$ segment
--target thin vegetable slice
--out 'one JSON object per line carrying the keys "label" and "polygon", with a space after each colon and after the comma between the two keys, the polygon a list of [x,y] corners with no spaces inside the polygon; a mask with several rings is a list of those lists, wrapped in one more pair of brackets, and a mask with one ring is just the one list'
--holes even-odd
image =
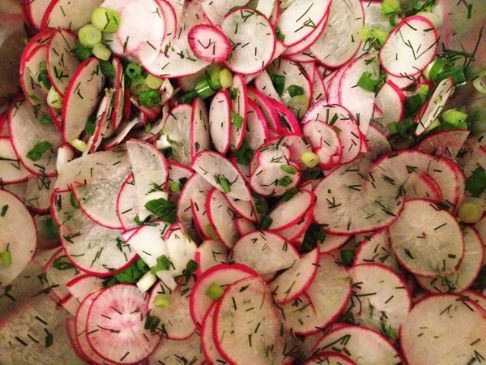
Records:
{"label": "thin vegetable slice", "polygon": [[220,29],[214,26],[201,24],[203,25],[196,25],[189,31],[188,36],[189,45],[196,56],[205,61],[212,63],[220,63],[226,61],[231,52],[232,47],[225,35]]}
{"label": "thin vegetable slice", "polygon": [[453,160],[455,160],[462,148],[470,132],[466,130],[451,130],[449,131],[445,131],[432,134],[423,139],[416,147],[418,151],[441,157],[447,157]]}
{"label": "thin vegetable slice", "polygon": [[41,28],[55,28],[76,30],[88,23],[89,23],[91,14],[94,9],[100,5],[101,0],[88,0],[81,2],[73,2],[69,0],[53,0],[46,10],[42,19]]}
{"label": "thin vegetable slice", "polygon": [[192,107],[191,128],[191,156],[194,158],[199,152],[210,149],[211,145],[210,135],[209,128],[209,117],[207,109],[203,100],[199,98],[196,98],[193,103]]}
{"label": "thin vegetable slice", "polygon": [[321,364],[336,365],[355,365],[355,363],[346,356],[333,351],[325,351],[315,355],[310,359],[305,362],[305,365],[317,365]]}
{"label": "thin vegetable slice", "polygon": [[212,99],[209,112],[209,127],[212,141],[214,146],[217,151],[224,154],[228,151],[231,141],[232,120],[230,95],[227,90],[221,90]]}
{"label": "thin vegetable slice", "polygon": [[185,165],[191,164],[191,138],[190,134],[191,128],[192,108],[191,105],[184,104],[180,104],[171,110],[171,112],[163,124],[162,135],[165,136],[172,149],[172,154],[171,158],[176,161]]}
{"label": "thin vegetable slice", "polygon": [[183,340],[167,340],[161,341],[152,354],[148,358],[148,365],[173,364],[177,364],[181,362],[189,364],[201,364],[204,360],[204,355],[201,348],[201,339],[199,334],[196,333],[187,339]]}
{"label": "thin vegetable slice", "polygon": [[235,75],[233,79],[233,83],[230,90],[230,94],[232,101],[231,126],[231,146],[232,150],[239,150],[243,143],[247,127],[248,97],[247,88],[244,79],[241,75]]}
{"label": "thin vegetable slice", "polygon": [[399,266],[392,250],[389,236],[387,230],[383,230],[374,233],[370,236],[361,242],[355,254],[353,265],[356,265],[370,263],[378,263],[386,266],[396,272],[399,272]]}
{"label": "thin vegetable slice", "polygon": [[206,203],[206,210],[210,223],[219,239],[229,248],[233,247],[238,238],[238,234],[234,223],[235,215],[224,194],[217,189],[213,189],[208,193]]}
{"label": "thin vegetable slice", "polygon": [[296,193],[291,199],[284,201],[276,206],[272,212],[269,215],[272,221],[269,227],[270,230],[284,230],[293,226],[307,213],[308,213],[315,201],[315,197],[314,194],[307,191],[302,191]]}
{"label": "thin vegetable slice", "polygon": [[212,267],[220,264],[224,264],[228,262],[228,255],[229,251],[227,247],[221,242],[216,240],[205,240],[197,249],[195,255],[195,260],[198,264],[198,274],[201,274]]}
{"label": "thin vegetable slice", "polygon": [[4,184],[19,183],[27,180],[30,175],[30,173],[22,164],[16,155],[15,151],[9,138],[7,137],[0,137],[0,181]]}

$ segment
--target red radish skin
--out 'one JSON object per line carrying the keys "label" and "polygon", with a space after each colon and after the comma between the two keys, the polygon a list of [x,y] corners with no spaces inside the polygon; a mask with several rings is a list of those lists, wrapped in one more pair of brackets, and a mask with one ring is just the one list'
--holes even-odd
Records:
{"label": "red radish skin", "polygon": [[231,52],[232,48],[230,43],[224,33],[218,28],[214,26],[202,24],[195,26],[189,31],[188,36],[189,45],[196,56],[210,63],[221,63],[227,60]]}

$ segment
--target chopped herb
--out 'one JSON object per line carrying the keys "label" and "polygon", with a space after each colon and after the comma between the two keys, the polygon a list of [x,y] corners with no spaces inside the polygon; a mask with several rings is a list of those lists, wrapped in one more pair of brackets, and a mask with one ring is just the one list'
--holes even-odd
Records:
{"label": "chopped herb", "polygon": [[290,85],[287,89],[288,92],[291,97],[302,95],[305,93],[303,87],[296,85]]}
{"label": "chopped herb", "polygon": [[176,220],[176,214],[177,206],[173,203],[163,198],[153,200],[149,201],[145,204],[145,208],[152,213],[165,222],[170,223],[174,223]]}
{"label": "chopped herb", "polygon": [[273,221],[274,220],[267,215],[262,215],[259,223],[257,228],[260,230],[264,230],[268,229],[271,225]]}
{"label": "chopped herb", "polygon": [[238,150],[234,152],[234,155],[237,162],[239,164],[247,166],[249,165],[253,156],[254,152],[248,145],[248,144],[245,140]]}
{"label": "chopped herb", "polygon": [[285,88],[285,76],[276,74],[271,74],[269,75],[273,85],[278,94],[278,95],[282,95],[283,92]]}
{"label": "chopped herb", "polygon": [[160,271],[166,271],[170,269],[173,264],[170,259],[166,256],[162,255],[157,258],[157,262],[155,266],[151,267],[150,270],[153,274],[155,274]]}
{"label": "chopped herb", "polygon": [[53,263],[53,267],[58,270],[64,270],[73,269],[77,272],[76,268],[75,267],[69,260],[66,255],[62,255],[55,259]]}
{"label": "chopped herb", "polygon": [[39,161],[45,153],[51,149],[52,149],[52,144],[46,141],[43,141],[38,143],[27,153],[27,156],[30,160],[35,161]]}
{"label": "chopped herb", "polygon": [[241,128],[243,125],[244,120],[242,116],[241,116],[237,113],[233,111],[231,111],[231,123],[237,128]]}
{"label": "chopped herb", "polygon": [[466,190],[470,192],[474,197],[478,197],[485,191],[486,187],[486,172],[484,168],[478,166],[473,172],[471,176],[466,179]]}
{"label": "chopped herb", "polygon": [[220,185],[224,193],[227,193],[231,192],[231,184],[227,178],[221,175],[215,175],[215,179],[218,185]]}

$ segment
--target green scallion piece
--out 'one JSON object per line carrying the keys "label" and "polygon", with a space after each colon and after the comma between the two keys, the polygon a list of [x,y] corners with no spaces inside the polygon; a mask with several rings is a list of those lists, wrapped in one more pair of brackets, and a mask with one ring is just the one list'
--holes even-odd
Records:
{"label": "green scallion piece", "polygon": [[125,73],[132,81],[136,81],[140,79],[142,76],[142,68],[137,64],[132,62],[128,64],[125,69]]}
{"label": "green scallion piece", "polygon": [[285,76],[277,74],[271,74],[269,75],[273,85],[278,94],[278,95],[282,95],[283,92],[285,88]]}
{"label": "green scallion piece", "polygon": [[46,152],[50,150],[52,146],[49,142],[45,141],[44,141],[37,143],[27,154],[27,156],[30,160],[35,161],[39,161]]}
{"label": "green scallion piece", "polygon": [[373,78],[373,76],[368,72],[364,72],[358,81],[357,85],[366,91],[375,92],[381,81],[378,77],[378,79]]}
{"label": "green scallion piece", "polygon": [[0,253],[0,259],[2,266],[2,267],[6,268],[10,267],[12,263],[12,259],[11,252],[8,250],[7,250]]}
{"label": "green scallion piece", "polygon": [[160,92],[157,90],[145,90],[140,93],[138,99],[140,103],[140,104],[146,107],[151,108],[161,103],[161,99]]}
{"label": "green scallion piece", "polygon": [[91,22],[95,27],[101,31],[111,33],[115,32],[118,28],[120,24],[121,20],[120,16],[117,11],[108,8],[102,7],[98,7],[92,12],[91,17]]}
{"label": "green scallion piece", "polygon": [[304,95],[304,91],[303,87],[296,85],[290,85],[287,89],[288,92],[291,97],[302,95]]}
{"label": "green scallion piece", "polygon": [[85,25],[79,29],[78,33],[78,37],[80,44],[86,47],[92,48],[93,47],[97,44],[102,42],[102,32],[93,25],[91,24],[87,24]]}
{"label": "green scallion piece", "polygon": [[224,289],[218,284],[214,282],[212,282],[208,287],[205,292],[206,295],[213,300],[218,300],[224,293]]}

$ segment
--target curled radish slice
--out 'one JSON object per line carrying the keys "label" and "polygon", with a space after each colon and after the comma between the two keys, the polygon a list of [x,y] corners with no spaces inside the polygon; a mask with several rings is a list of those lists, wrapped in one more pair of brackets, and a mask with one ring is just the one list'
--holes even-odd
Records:
{"label": "curled radish slice", "polygon": [[335,129],[330,125],[320,121],[311,121],[304,124],[303,132],[308,142],[317,150],[321,165],[324,169],[328,169],[338,164],[342,157],[342,144]]}
{"label": "curled radish slice", "polygon": [[225,89],[217,93],[212,100],[209,112],[209,124],[211,139],[216,150],[221,153],[226,153],[230,147],[231,137],[231,102],[229,93]]}
{"label": "curled radish slice", "polygon": [[[477,304],[466,297],[450,294],[441,294],[427,297],[416,304],[403,324],[400,333],[400,341],[404,356],[407,362],[419,365],[438,362],[447,363],[457,363],[467,359],[476,359],[478,354],[483,354],[486,350],[486,345],[480,340],[486,336],[486,327],[485,314]],[[437,341],[437,335],[442,340]]]}
{"label": "curled radish slice", "polygon": [[353,265],[356,265],[370,263],[374,263],[381,264],[388,267],[397,273],[399,270],[399,266],[392,250],[389,236],[386,230],[382,230],[374,233],[372,235],[361,242],[355,254]]}
{"label": "curled radish slice", "polygon": [[220,63],[226,61],[232,50],[231,44],[230,43],[223,32],[218,28],[214,26],[201,24],[203,25],[195,25],[188,33],[188,39],[189,45],[196,56],[205,61],[212,63]]}
{"label": "curled radish slice", "polygon": [[[257,73],[265,68],[271,60],[275,51],[276,39],[272,26],[267,18],[258,11],[251,8],[240,8],[227,14],[224,19],[221,28],[231,44],[233,44],[232,51],[226,64],[233,72],[245,75]],[[258,37],[249,37],[249,35],[254,35],[258,33]],[[243,47],[250,39],[251,41],[247,46]]]}
{"label": "curled radish slice", "polygon": [[248,234],[240,238],[233,247],[232,254],[232,259],[236,262],[246,265],[253,269],[261,275],[271,274],[284,269],[288,269],[300,259],[298,252],[282,237],[274,233],[267,231],[257,231]]}
{"label": "curled radish slice", "polygon": [[458,267],[457,272],[448,275],[429,278],[417,276],[418,283],[424,288],[433,293],[438,292],[454,292],[458,293],[463,291],[466,289],[473,283],[479,272],[483,263],[484,251],[482,242],[477,232],[472,227],[468,227],[463,230],[464,242],[464,256]]}
{"label": "curled radish slice", "polygon": [[269,137],[268,132],[268,128],[266,120],[260,108],[253,100],[249,99],[248,101],[247,124],[247,130],[245,134],[244,140],[248,145],[251,149],[255,150],[262,145],[267,141]]}
{"label": "curled radish slice", "polygon": [[433,202],[426,200],[413,200],[405,202],[403,210],[398,218],[389,228],[389,232],[393,250],[400,263],[408,270],[416,274],[426,276],[436,276],[440,274],[450,274],[456,271],[464,253],[464,240],[459,226],[455,219],[446,211],[442,210]]}
{"label": "curled radish slice", "polygon": [[88,341],[98,355],[109,361],[114,361],[121,364],[130,364],[142,360],[152,353],[160,339],[159,335],[144,328],[146,318],[145,297],[134,285],[119,284],[103,290],[94,300],[89,310],[86,329]]}
{"label": "curled radish slice", "polygon": [[0,218],[0,230],[2,234],[0,237],[0,252],[8,252],[11,259],[9,266],[0,268],[0,283],[4,288],[8,285],[22,272],[33,257],[37,247],[37,233],[34,221],[27,209],[16,196],[6,191],[0,190],[0,207],[1,211]]}
{"label": "curled radish slice", "polygon": [[428,64],[432,61],[435,55],[439,40],[437,32],[431,21],[422,16],[414,16],[403,19],[390,33],[388,37],[381,49],[379,56],[382,67],[388,73],[395,76],[412,76],[416,75],[426,68]]}
{"label": "curled radish slice", "polygon": [[235,214],[228,202],[224,194],[217,189],[213,189],[208,193],[206,203],[206,211],[210,223],[219,239],[229,248],[233,247],[238,238],[238,233],[234,222],[235,218]]}
{"label": "curled radish slice", "polygon": [[8,137],[0,137],[0,181],[5,184],[22,182],[28,179],[31,174],[21,163],[17,156],[10,140]]}
{"label": "curled radish slice", "polygon": [[187,363],[200,364],[204,362],[204,355],[201,348],[201,339],[199,333],[195,333],[187,339],[181,340],[162,340],[148,359],[148,365],[160,365],[161,363],[170,364],[176,364],[181,361],[186,361]]}
{"label": "curled radish slice", "polygon": [[195,260],[198,264],[198,273],[201,274],[212,267],[220,264],[224,264],[228,262],[228,254],[229,250],[222,242],[215,240],[205,240],[197,249],[195,255]]}

